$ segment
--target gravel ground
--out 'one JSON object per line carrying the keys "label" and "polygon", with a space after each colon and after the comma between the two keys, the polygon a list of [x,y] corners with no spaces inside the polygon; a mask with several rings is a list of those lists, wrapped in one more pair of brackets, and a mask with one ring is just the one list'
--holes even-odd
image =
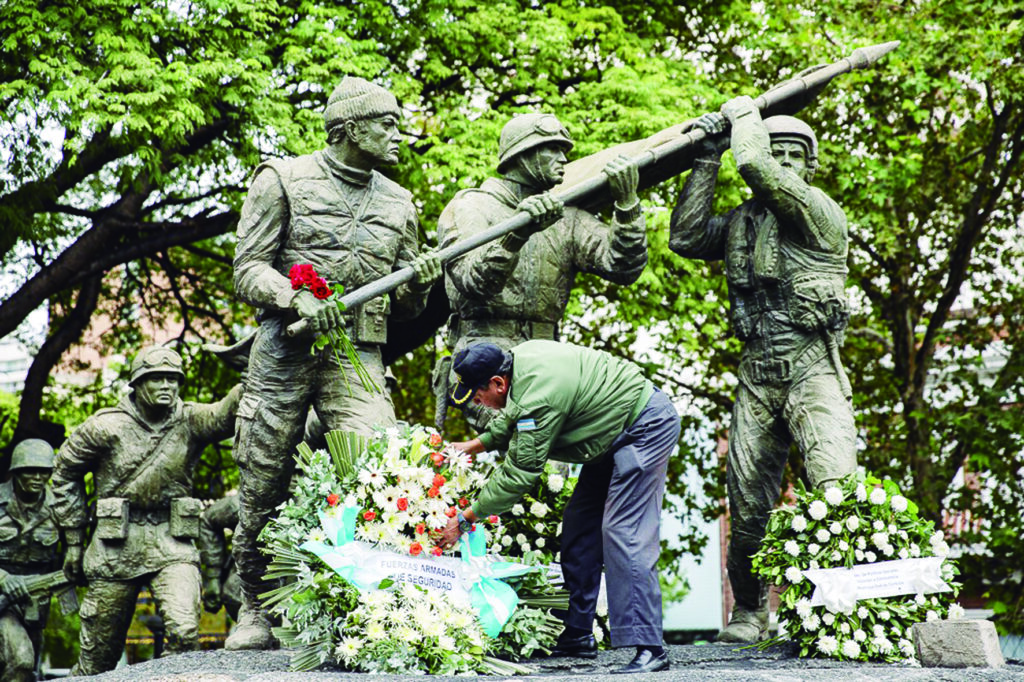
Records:
{"label": "gravel ground", "polygon": [[[740,649],[723,645],[670,645],[668,649],[671,662],[670,670],[643,676],[643,680],[700,680],[723,681],[742,680],[784,682],[808,680],[816,682],[918,681],[939,682],[1024,681],[1024,663],[1012,661],[1002,668],[937,669],[891,665],[847,663],[827,660],[797,658],[789,647],[779,647],[766,651]],[[217,650],[184,654],[141,663],[96,676],[66,679],[112,682],[297,682],[307,680],[322,682],[369,679],[365,674],[326,670],[310,673],[288,673],[288,654],[281,652],[232,652]],[[588,682],[622,682],[623,677],[610,675],[610,671],[627,663],[632,657],[633,649],[603,651],[595,661],[562,658],[540,659],[528,663],[537,673],[522,680],[543,678],[545,682],[586,678]],[[423,680],[422,676],[391,675],[372,678],[387,681]]]}

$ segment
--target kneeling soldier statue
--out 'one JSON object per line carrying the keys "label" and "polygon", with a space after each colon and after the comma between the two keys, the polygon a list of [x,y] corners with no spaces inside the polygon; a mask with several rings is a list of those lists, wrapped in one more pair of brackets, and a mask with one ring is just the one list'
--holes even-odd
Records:
{"label": "kneeling soldier statue", "polygon": [[37,439],[28,439],[18,444],[13,451],[10,468],[11,480],[0,485],[0,679],[12,682],[34,681],[39,660],[43,633],[49,615],[49,594],[38,595],[32,592],[30,583],[58,567],[58,527],[53,516],[53,494],[45,488],[54,464],[54,451],[47,442]]}
{"label": "kneeling soldier statue", "polygon": [[[131,366],[131,392],[117,407],[99,411],[76,429],[60,449],[53,478],[57,515],[69,543],[63,570],[74,580],[88,579],[89,589],[81,607],[80,658],[71,675],[92,675],[113,669],[120,657],[141,587],[148,585],[167,629],[167,654],[197,649],[200,608],[199,554],[193,542],[198,535],[201,504],[192,495],[192,473],[204,447],[231,436],[242,387],[236,386],[227,397],[211,405],[182,402],[178,396],[183,375],[181,356],[166,347],[150,347],[140,352]],[[83,477],[91,471],[96,495],[96,528],[84,553],[85,530],[90,521]]]}

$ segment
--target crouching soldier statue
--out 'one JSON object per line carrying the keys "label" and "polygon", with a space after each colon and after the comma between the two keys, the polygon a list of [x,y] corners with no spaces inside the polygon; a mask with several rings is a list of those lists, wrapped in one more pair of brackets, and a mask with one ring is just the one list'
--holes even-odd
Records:
{"label": "crouching soldier statue", "polygon": [[[53,479],[57,516],[69,542],[63,570],[75,580],[87,579],[90,588],[81,606],[80,657],[72,675],[92,675],[113,669],[119,659],[134,612],[139,589],[148,584],[167,630],[167,654],[197,649],[200,608],[199,554],[194,542],[199,530],[200,501],[192,497],[192,472],[204,447],[231,436],[242,387],[236,386],[223,400],[210,405],[184,402],[177,396],[183,377],[181,356],[166,347],[151,347],[139,352],[131,367],[131,393],[114,408],[101,410],[75,429],[58,453]],[[96,494],[95,531],[83,553],[85,530],[90,521],[83,478],[91,471]]]}
{"label": "crouching soldier statue", "polygon": [[53,494],[45,487],[54,465],[54,451],[47,442],[37,439],[28,439],[18,444],[13,451],[10,468],[11,480],[0,485],[0,678],[6,682],[34,681],[39,660],[43,633],[49,614],[49,593],[37,594],[31,591],[31,582],[59,568],[58,546],[59,532],[53,513]]}

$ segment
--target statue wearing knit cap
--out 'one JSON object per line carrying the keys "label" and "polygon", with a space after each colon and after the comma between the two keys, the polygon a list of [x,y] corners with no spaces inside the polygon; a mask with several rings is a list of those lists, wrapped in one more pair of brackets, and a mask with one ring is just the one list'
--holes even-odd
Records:
{"label": "statue wearing knit cap", "polygon": [[[339,361],[329,348],[310,355],[311,337],[288,337],[286,326],[303,318],[314,335],[344,326],[376,386],[386,386],[380,348],[386,340],[387,316],[416,317],[423,309],[431,283],[441,275],[440,263],[433,251],[421,253],[418,246],[418,220],[409,192],[376,171],[377,167],[398,162],[400,111],[395,97],[384,88],[357,77],[344,77],[329,99],[324,113],[328,148],[297,158],[267,161],[257,168],[239,221],[234,280],[237,296],[260,309],[260,325],[253,343],[234,450],[240,473],[240,518],[234,539],[234,556],[243,587],[243,604],[238,624],[225,646],[230,649],[272,648],[276,644],[256,595],[267,589],[261,579],[267,567],[256,540],[275,508],[288,496],[280,481],[291,480],[295,449],[302,437],[306,415],[311,406],[325,427],[368,434],[374,425],[393,425],[396,417],[388,394],[365,389],[344,354]],[[410,265],[417,276],[391,294],[340,313],[333,301],[317,299],[309,290],[293,290],[287,273],[293,265],[309,263],[323,277],[352,290]]]}

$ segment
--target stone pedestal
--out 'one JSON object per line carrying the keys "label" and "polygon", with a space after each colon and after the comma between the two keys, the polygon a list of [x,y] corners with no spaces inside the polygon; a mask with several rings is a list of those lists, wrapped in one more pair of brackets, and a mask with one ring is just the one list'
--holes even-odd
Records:
{"label": "stone pedestal", "polygon": [[923,667],[942,667],[953,668],[982,667],[997,668],[1005,665],[1005,660],[1001,652],[998,638],[994,624],[984,620],[946,620],[914,624],[913,629],[913,638],[918,658]]}

